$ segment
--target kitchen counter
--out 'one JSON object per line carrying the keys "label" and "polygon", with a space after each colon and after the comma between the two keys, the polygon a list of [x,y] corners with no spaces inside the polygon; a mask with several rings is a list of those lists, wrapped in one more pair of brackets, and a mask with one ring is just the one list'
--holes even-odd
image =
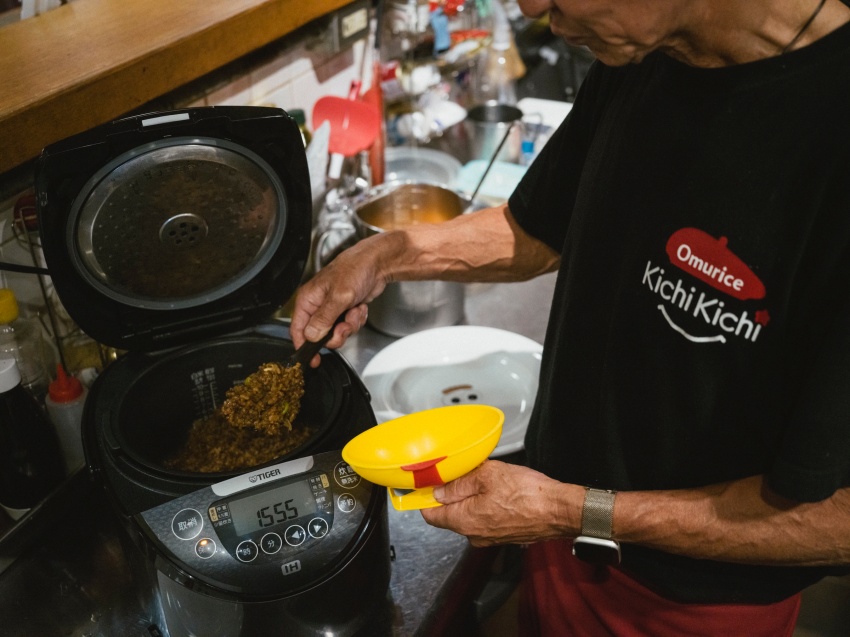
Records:
{"label": "kitchen counter", "polygon": [[[158,606],[148,590],[133,580],[121,530],[102,493],[82,471],[64,485],[51,506],[37,512],[0,545],[0,575],[0,624],[4,637],[155,637],[160,634]],[[415,637],[452,633],[446,623],[458,605],[482,585],[475,577],[488,569],[493,559],[493,549],[471,549],[465,537],[426,525],[418,512],[398,512],[388,505],[391,543],[394,555],[388,603],[368,631],[369,637]],[[542,343],[554,284],[554,275],[545,275],[529,282],[505,284],[468,284],[465,305],[465,323],[495,327],[519,333]],[[359,374],[373,356],[395,340],[366,327],[340,350]]]}

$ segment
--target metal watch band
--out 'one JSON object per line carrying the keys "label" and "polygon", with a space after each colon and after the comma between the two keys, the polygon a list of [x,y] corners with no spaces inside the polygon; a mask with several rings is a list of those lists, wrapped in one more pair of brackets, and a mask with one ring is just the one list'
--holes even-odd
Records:
{"label": "metal watch band", "polygon": [[609,490],[600,490],[587,487],[582,510],[582,524],[581,535],[605,539],[612,539],[613,515],[614,503],[616,492]]}

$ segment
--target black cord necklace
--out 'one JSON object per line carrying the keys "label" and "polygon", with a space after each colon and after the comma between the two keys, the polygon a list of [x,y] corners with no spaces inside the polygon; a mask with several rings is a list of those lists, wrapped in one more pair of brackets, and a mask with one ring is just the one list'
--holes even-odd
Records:
{"label": "black cord necklace", "polygon": [[818,6],[793,39],[780,51],[780,55],[784,54],[790,50],[799,40],[808,29],[818,15],[825,4],[827,0],[820,0]]}

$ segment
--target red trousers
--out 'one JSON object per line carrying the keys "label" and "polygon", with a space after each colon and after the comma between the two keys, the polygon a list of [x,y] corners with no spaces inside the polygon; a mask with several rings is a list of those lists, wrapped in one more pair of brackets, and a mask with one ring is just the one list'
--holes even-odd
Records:
{"label": "red trousers", "polygon": [[[763,605],[731,604],[684,604],[668,600],[651,591],[616,568],[597,567],[578,560],[571,553],[571,540],[539,543],[529,546],[526,552],[520,602],[519,637],[791,637],[796,623],[801,598],[799,594],[775,604]],[[603,578],[599,576],[598,568],[607,569]]]}

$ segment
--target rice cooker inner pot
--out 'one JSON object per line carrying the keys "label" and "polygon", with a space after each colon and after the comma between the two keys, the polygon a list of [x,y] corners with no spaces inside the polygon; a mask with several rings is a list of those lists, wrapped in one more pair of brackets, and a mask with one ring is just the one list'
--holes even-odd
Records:
{"label": "rice cooker inner pot", "polygon": [[[111,433],[119,445],[134,461],[151,469],[179,475],[187,472],[167,469],[167,461],[176,454],[185,442],[193,422],[209,415],[221,404],[225,390],[239,382],[265,362],[283,359],[293,352],[292,342],[252,336],[216,340],[181,349],[142,370],[130,380],[118,402],[116,417],[110,423]],[[318,369],[305,369],[305,391],[294,428],[307,427],[312,432],[309,440],[277,460],[305,453],[326,438],[340,411],[346,378],[337,361],[326,360]],[[253,466],[247,466],[235,471],[216,475],[207,474],[211,479],[248,471]]]}

